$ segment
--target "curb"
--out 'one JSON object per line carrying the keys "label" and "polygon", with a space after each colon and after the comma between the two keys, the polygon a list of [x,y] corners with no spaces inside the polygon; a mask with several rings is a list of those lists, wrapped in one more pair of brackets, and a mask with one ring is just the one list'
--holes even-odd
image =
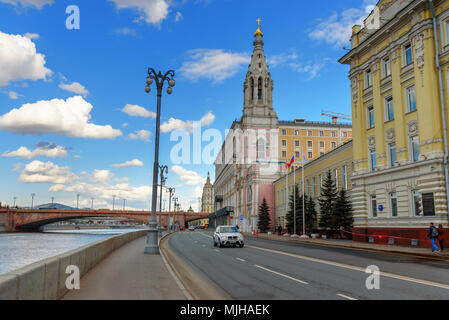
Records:
{"label": "curb", "polygon": [[160,245],[160,250],[161,254],[166,260],[168,265],[176,277],[183,288],[190,298],[189,300],[230,300],[233,299],[229,296],[204,274],[196,270],[182,259],[182,258],[171,249],[167,243],[168,237],[176,233],[171,233],[161,238]]}
{"label": "curb", "polygon": [[406,252],[399,250],[384,250],[377,248],[368,248],[353,246],[344,246],[336,244],[328,243],[330,244],[324,243],[319,243],[307,240],[291,239],[293,240],[275,239],[270,238],[263,236],[258,236],[256,237],[250,234],[245,236],[249,238],[276,241],[295,243],[302,243],[319,246],[326,247],[331,247],[344,249],[364,251],[368,251],[382,253],[397,254],[416,257],[425,258],[433,260],[449,262],[449,256],[439,256],[432,254],[418,253]]}

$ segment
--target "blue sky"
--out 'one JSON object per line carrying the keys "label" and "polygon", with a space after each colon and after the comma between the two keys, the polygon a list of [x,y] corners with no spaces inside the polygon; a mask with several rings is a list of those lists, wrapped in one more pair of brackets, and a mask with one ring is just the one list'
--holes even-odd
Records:
{"label": "blue sky", "polygon": [[[321,115],[321,109],[350,114],[350,89],[347,66],[339,65],[337,61],[345,52],[352,25],[366,16],[375,0],[320,1],[216,0],[74,0],[0,0],[0,155],[0,201],[12,204],[15,195],[19,205],[30,206],[31,193],[36,193],[35,203],[47,203],[55,196],[55,201],[69,205],[76,205],[76,194],[80,193],[81,206],[88,207],[93,196],[95,208],[112,207],[112,194],[127,199],[127,208],[149,209],[153,165],[156,98],[154,87],[150,95],[144,92],[147,67],[164,71],[174,68],[176,84],[172,96],[163,95],[161,150],[160,163],[169,165],[168,185],[175,187],[184,209],[191,205],[196,209],[202,186],[209,170],[214,179],[214,167],[210,164],[172,164],[170,158],[170,151],[176,143],[170,141],[170,132],[177,128],[190,128],[190,121],[202,120],[203,126],[224,132],[241,114],[243,106],[243,84],[257,26],[256,18],[261,18],[266,54],[274,82],[274,107],[281,121],[302,118],[317,121],[329,121]],[[80,11],[80,29],[66,29],[67,5],[77,5]]]}

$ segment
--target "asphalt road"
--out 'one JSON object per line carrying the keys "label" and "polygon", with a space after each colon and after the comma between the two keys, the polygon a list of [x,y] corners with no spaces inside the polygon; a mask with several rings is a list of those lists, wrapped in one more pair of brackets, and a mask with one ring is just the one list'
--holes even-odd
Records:
{"label": "asphalt road", "polygon": [[[212,233],[203,231],[187,231],[171,235],[168,243],[172,251],[197,270],[202,276],[212,281],[233,299],[240,300],[274,300],[278,299],[293,300],[319,299],[334,300],[389,300],[400,299],[449,300],[449,262],[404,255],[310,245],[249,238],[245,238],[245,248],[218,248],[213,246]],[[380,271],[380,289],[369,290],[366,286],[367,279],[371,274],[365,273],[366,267],[376,265]]]}

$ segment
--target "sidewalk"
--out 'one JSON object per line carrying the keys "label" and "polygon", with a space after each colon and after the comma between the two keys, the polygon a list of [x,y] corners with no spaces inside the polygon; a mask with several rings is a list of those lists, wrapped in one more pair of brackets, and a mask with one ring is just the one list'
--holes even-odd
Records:
{"label": "sidewalk", "polygon": [[65,300],[187,300],[185,296],[164,263],[163,259],[161,255],[148,255],[144,253],[146,237],[142,237],[123,246],[112,253],[96,266],[81,279],[80,290],[74,290],[67,293],[62,299]]}
{"label": "sidewalk", "polygon": [[445,260],[449,261],[449,252],[445,252],[442,254],[435,254],[431,252],[431,248],[418,248],[389,245],[385,245],[357,242],[350,240],[322,239],[303,239],[287,237],[277,235],[259,234],[258,236],[254,236],[250,233],[244,233],[245,236],[249,238],[253,237],[254,238],[291,242],[312,244],[322,246],[336,247],[343,248],[384,252],[404,254],[417,256],[429,258],[428,257],[440,260]]}

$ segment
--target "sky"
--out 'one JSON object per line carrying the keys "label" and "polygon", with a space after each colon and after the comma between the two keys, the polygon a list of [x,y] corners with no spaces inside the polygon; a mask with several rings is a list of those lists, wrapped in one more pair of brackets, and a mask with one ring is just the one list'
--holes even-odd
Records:
{"label": "sky", "polygon": [[[274,83],[274,107],[280,120],[303,118],[312,121],[331,121],[321,115],[321,110],[351,114],[349,67],[337,62],[346,53],[353,24],[360,24],[373,8],[374,0],[315,1],[221,0],[0,0],[0,202],[12,205],[15,197],[19,206],[31,206],[31,194],[35,193],[34,204],[50,203],[53,196],[55,202],[76,206],[76,195],[80,194],[80,207],[91,207],[93,197],[95,208],[111,208],[116,195],[115,208],[121,208],[126,198],[126,208],[148,210],[150,206],[156,120],[156,92],[154,83],[149,94],[144,91],[148,67],[164,72],[174,69],[176,83],[170,96],[163,90],[161,119],[160,164],[168,165],[167,185],[175,188],[182,209],[186,210],[191,206],[197,212],[203,186],[209,171],[214,181],[214,162],[206,159],[194,163],[194,154],[201,154],[208,142],[194,143],[193,122],[200,122],[202,132],[217,130],[223,135],[235,119],[240,119],[243,107],[243,85],[253,47],[254,35],[259,17],[264,35],[265,51]],[[176,136],[183,129],[192,147],[182,162],[172,155],[180,141]]]}

